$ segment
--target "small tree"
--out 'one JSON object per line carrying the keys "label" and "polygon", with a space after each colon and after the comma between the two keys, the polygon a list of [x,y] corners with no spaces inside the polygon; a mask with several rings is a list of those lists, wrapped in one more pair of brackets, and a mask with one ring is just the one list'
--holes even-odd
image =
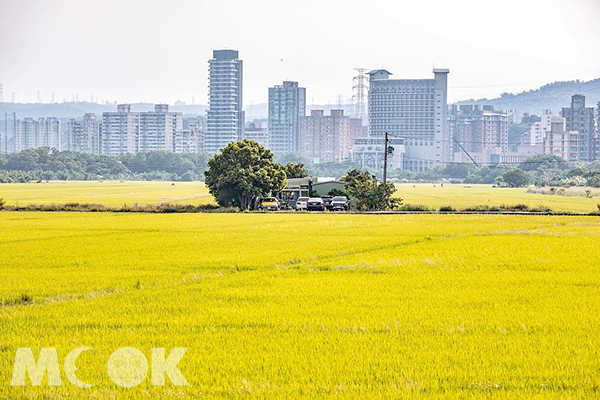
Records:
{"label": "small tree", "polygon": [[599,188],[600,188],[600,173],[597,173],[597,174],[593,176],[587,180],[587,185],[592,187]]}
{"label": "small tree", "polygon": [[281,191],[286,186],[286,175],[283,167],[273,161],[273,153],[252,140],[245,139],[239,142],[233,142],[221,150],[220,154],[216,155],[208,161],[208,169],[205,173],[205,182],[210,192],[221,206],[236,206],[243,210],[247,210],[255,198],[275,192]]}
{"label": "small tree", "polygon": [[503,180],[506,185],[513,188],[523,187],[527,186],[529,182],[529,178],[527,174],[523,171],[519,169],[513,169],[506,172],[502,175]]}
{"label": "small tree", "polygon": [[285,165],[284,169],[286,174],[287,179],[298,178],[303,178],[308,176],[308,174],[305,168],[303,163],[298,163],[296,164],[289,162]]}
{"label": "small tree", "polygon": [[391,197],[397,190],[394,184],[387,182],[386,199],[384,204],[383,195],[383,183],[378,183],[368,172],[356,169],[350,171],[343,177],[339,180],[346,182],[346,192],[355,199],[357,209],[364,211],[372,211],[386,209],[392,210],[397,208],[402,204],[402,199],[397,197]]}

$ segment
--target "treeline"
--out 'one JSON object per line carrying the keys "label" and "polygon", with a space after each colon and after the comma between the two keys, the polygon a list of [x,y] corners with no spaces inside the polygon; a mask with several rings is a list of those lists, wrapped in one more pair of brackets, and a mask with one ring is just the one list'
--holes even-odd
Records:
{"label": "treeline", "polygon": [[152,152],[122,155],[117,157],[82,153],[67,151],[62,152],[46,147],[34,149],[29,149],[7,157],[0,156],[0,183],[15,182],[25,182],[41,180],[96,180],[100,179],[111,180],[115,179],[126,180],[157,180],[192,181],[201,179],[207,167],[208,155],[202,153],[196,154],[178,154],[167,152]]}
{"label": "treeline", "polygon": [[[187,181],[204,180],[204,173],[208,168],[209,155],[204,153],[192,154],[177,154],[169,152],[152,152],[133,154],[125,154],[117,157],[73,152],[62,152],[46,147],[31,149],[6,157],[0,156],[0,183],[46,180],[146,180]],[[583,186],[600,187],[600,161],[588,162],[567,162],[555,155],[535,155],[519,164],[501,164],[490,166],[477,166],[465,163],[449,164],[432,168],[422,172],[395,170],[389,170],[389,178],[398,181],[419,181],[432,182],[444,180],[459,183],[484,184],[518,187],[533,184],[537,186]],[[349,170],[355,168],[351,162],[325,164],[314,163],[298,154],[290,154],[274,158],[284,167],[288,178],[305,176],[338,177],[345,176]],[[369,171],[381,178],[381,171]],[[289,164],[300,169],[291,171]]]}
{"label": "treeline", "polygon": [[435,167],[422,172],[392,170],[389,177],[401,180],[414,181],[429,181],[449,180],[457,183],[490,184],[501,186],[521,187],[531,184],[538,186],[583,186],[600,187],[600,161],[588,162],[567,162],[555,155],[544,154],[533,156],[518,164],[501,164],[490,166],[476,166],[472,164],[451,164]]}

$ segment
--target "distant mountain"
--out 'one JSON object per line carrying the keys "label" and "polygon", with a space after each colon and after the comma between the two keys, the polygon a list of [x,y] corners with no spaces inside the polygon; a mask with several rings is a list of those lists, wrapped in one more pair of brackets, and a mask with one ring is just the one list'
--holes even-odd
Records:
{"label": "distant mountain", "polygon": [[495,109],[506,110],[515,110],[521,113],[535,114],[540,115],[544,109],[551,109],[554,113],[558,113],[562,108],[570,105],[571,96],[575,94],[582,94],[586,96],[586,107],[597,107],[600,100],[600,78],[589,81],[572,81],[556,82],[545,85],[538,89],[526,91],[517,94],[503,93],[499,98],[491,99],[487,99],[469,100],[457,102],[457,104],[486,104],[493,105]]}
{"label": "distant mountain", "polygon": [[[515,110],[520,113],[539,114],[545,109],[550,109],[557,114],[564,107],[569,107],[572,94],[584,94],[586,98],[586,106],[591,107],[597,107],[600,100],[600,78],[589,81],[576,81],[556,82],[545,85],[538,89],[526,91],[517,94],[505,93],[497,98],[491,99],[463,100],[456,104],[489,104],[500,110]],[[4,113],[16,113],[18,118],[29,117],[38,118],[36,117],[80,118],[87,112],[92,112],[98,114],[108,111],[116,111],[116,104],[100,104],[85,102],[70,102],[66,103],[30,103],[26,104],[16,103],[0,103],[0,120],[4,120]],[[169,109],[190,116],[206,116],[207,105],[170,105]],[[268,117],[268,105],[263,103],[249,105],[245,108],[247,121]],[[348,104],[307,105],[307,114],[310,114],[310,110],[321,109],[328,115],[331,109],[343,109],[346,115],[353,116],[353,106]],[[144,103],[135,103],[131,105],[133,111],[150,111],[154,109],[154,104]]]}

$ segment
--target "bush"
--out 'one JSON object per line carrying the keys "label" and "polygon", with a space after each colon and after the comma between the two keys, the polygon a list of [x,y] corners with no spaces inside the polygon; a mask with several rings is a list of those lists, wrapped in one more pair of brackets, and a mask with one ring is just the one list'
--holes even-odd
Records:
{"label": "bush", "polygon": [[600,174],[597,173],[597,174],[588,179],[587,184],[589,186],[597,188],[600,188]]}
{"label": "bush", "polygon": [[221,208],[217,205],[213,204],[203,204],[198,206],[168,203],[141,205],[135,204],[130,206],[126,204],[120,207],[109,207],[101,204],[85,203],[79,203],[73,202],[62,204],[31,204],[24,206],[8,206],[7,209],[14,211],[36,211],[59,212],[129,212],[152,213],[187,213],[210,212],[231,212],[231,210]]}
{"label": "bush", "polygon": [[551,213],[552,211],[552,209],[546,206],[542,205],[538,205],[538,206],[530,208],[529,210],[530,212],[545,213]]}
{"label": "bush", "polygon": [[399,206],[397,209],[400,211],[420,211],[418,212],[432,211],[430,208],[424,205],[420,204],[406,204]]}
{"label": "bush", "polygon": [[502,205],[498,208],[500,208],[500,211],[528,211],[530,207],[524,204],[517,204],[515,205]]}
{"label": "bush", "polygon": [[463,209],[463,211],[474,212],[486,212],[490,211],[490,207],[487,205],[476,205],[474,206],[469,206]]}
{"label": "bush", "polygon": [[4,209],[6,203],[4,199],[2,198],[0,198],[0,210]]}
{"label": "bush", "polygon": [[439,211],[442,212],[452,212],[456,211],[456,209],[450,205],[443,205],[445,206],[440,206]]}

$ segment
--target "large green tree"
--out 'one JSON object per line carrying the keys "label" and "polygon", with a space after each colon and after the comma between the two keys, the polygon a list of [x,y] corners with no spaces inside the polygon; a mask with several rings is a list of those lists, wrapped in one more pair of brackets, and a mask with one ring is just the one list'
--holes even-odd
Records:
{"label": "large green tree", "polygon": [[397,190],[393,183],[386,183],[386,196],[385,201],[383,193],[384,186],[382,182],[378,182],[371,176],[369,172],[356,169],[348,171],[347,175],[339,180],[346,182],[346,187],[345,191],[354,198],[356,209],[363,211],[392,210],[398,208],[402,202],[401,198],[392,196]]}
{"label": "large green tree", "polygon": [[286,176],[283,166],[273,161],[273,153],[252,140],[245,139],[239,142],[234,142],[222,149],[220,153],[216,155],[208,161],[208,169],[205,173],[205,182],[210,192],[221,206],[236,206],[243,210],[247,210],[255,198],[280,191],[286,186]]}
{"label": "large green tree", "polygon": [[529,178],[527,173],[519,169],[513,169],[504,173],[502,176],[504,182],[507,186],[515,188],[527,186],[529,182]]}

